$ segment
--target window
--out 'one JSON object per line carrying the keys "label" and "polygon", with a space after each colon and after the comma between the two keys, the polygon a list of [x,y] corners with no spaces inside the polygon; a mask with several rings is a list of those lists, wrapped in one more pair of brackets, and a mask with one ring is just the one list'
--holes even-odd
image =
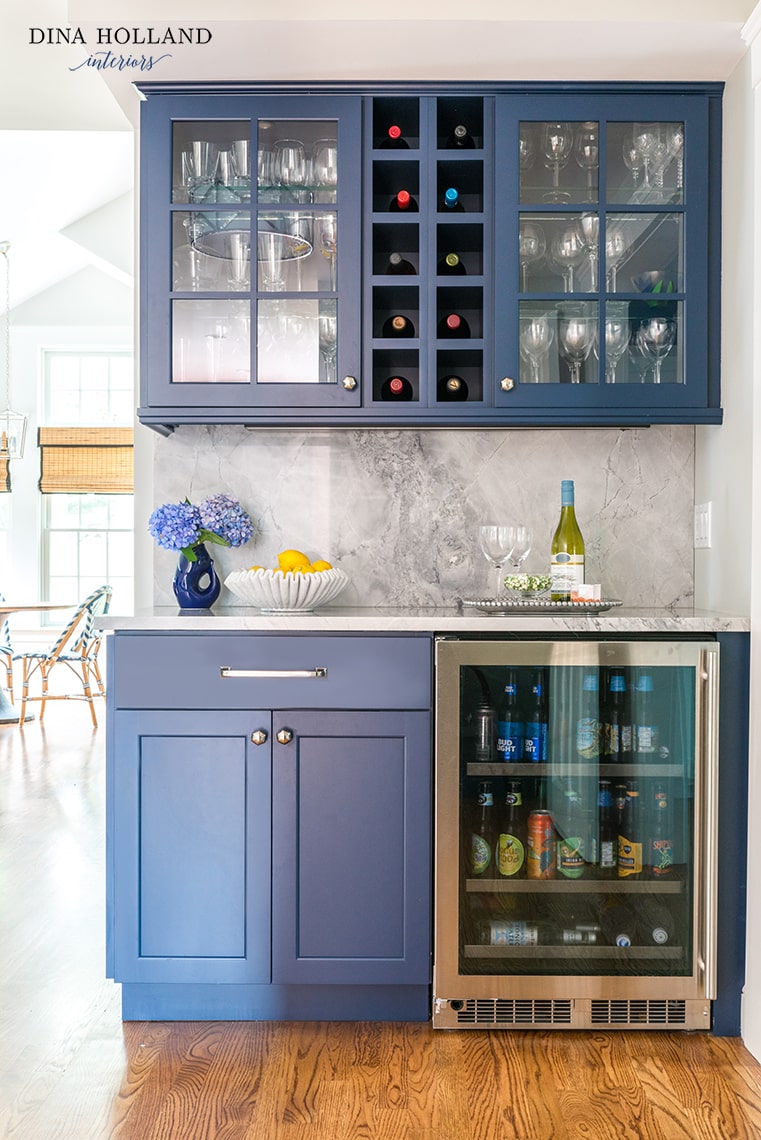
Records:
{"label": "window", "polygon": [[[133,494],[99,493],[96,486],[87,490],[42,495],[42,593],[52,601],[77,602],[95,588],[106,583],[113,587],[112,609],[130,613],[133,603]],[[124,351],[84,350],[45,350],[44,355],[44,423],[52,427],[81,426],[95,429],[102,427],[105,442],[115,425],[133,425],[133,355]],[[97,445],[97,430],[92,441]]]}

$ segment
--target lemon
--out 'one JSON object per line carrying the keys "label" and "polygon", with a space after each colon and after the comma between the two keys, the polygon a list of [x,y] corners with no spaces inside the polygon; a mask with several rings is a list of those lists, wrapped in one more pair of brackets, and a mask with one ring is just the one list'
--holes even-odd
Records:
{"label": "lemon", "polygon": [[256,571],[261,569],[265,569],[262,566],[258,565],[252,565],[247,569],[250,571]]}
{"label": "lemon", "polygon": [[320,572],[328,570],[332,568],[332,565],[328,562],[324,560],[316,560],[311,564],[311,568],[313,572]]}
{"label": "lemon", "polygon": [[311,566],[310,559],[303,552],[293,549],[288,549],[278,553],[278,567],[284,572],[293,571]]}

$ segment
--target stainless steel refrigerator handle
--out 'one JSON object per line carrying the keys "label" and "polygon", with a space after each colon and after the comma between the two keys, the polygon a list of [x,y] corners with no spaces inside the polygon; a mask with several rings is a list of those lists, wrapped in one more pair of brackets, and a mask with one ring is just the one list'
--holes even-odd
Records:
{"label": "stainless steel refrigerator handle", "polygon": [[699,664],[703,706],[701,722],[702,726],[702,745],[704,769],[704,881],[703,948],[705,996],[709,999],[716,998],[718,895],[718,699],[717,653],[702,649]]}
{"label": "stainless steel refrigerator handle", "polygon": [[328,669],[323,667],[302,670],[294,669],[290,670],[256,669],[236,669],[223,665],[220,669],[220,675],[223,679],[232,678],[308,678],[325,679],[328,675]]}

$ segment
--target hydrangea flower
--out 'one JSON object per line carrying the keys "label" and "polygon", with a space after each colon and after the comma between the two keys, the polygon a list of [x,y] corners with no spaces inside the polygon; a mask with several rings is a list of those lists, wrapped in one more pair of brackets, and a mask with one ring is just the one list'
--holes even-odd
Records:
{"label": "hydrangea flower", "polygon": [[161,547],[180,552],[192,563],[197,558],[193,547],[204,542],[210,542],[226,546],[240,546],[247,542],[253,534],[253,525],[250,518],[237,501],[222,493],[207,498],[198,507],[186,500],[181,503],[163,505],[155,509],[149,519],[148,530]]}

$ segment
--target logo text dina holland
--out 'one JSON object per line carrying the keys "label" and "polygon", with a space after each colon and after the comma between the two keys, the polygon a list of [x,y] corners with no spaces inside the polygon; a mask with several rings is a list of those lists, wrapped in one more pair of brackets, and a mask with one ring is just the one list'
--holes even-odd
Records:
{"label": "logo text dina holland", "polygon": [[[167,27],[163,28],[145,27],[102,27],[95,29],[95,38],[90,41],[100,45],[147,45],[188,44],[201,45],[208,44],[212,38],[212,32],[206,27]],[[88,44],[87,40],[80,27],[29,27],[31,45]]]}

